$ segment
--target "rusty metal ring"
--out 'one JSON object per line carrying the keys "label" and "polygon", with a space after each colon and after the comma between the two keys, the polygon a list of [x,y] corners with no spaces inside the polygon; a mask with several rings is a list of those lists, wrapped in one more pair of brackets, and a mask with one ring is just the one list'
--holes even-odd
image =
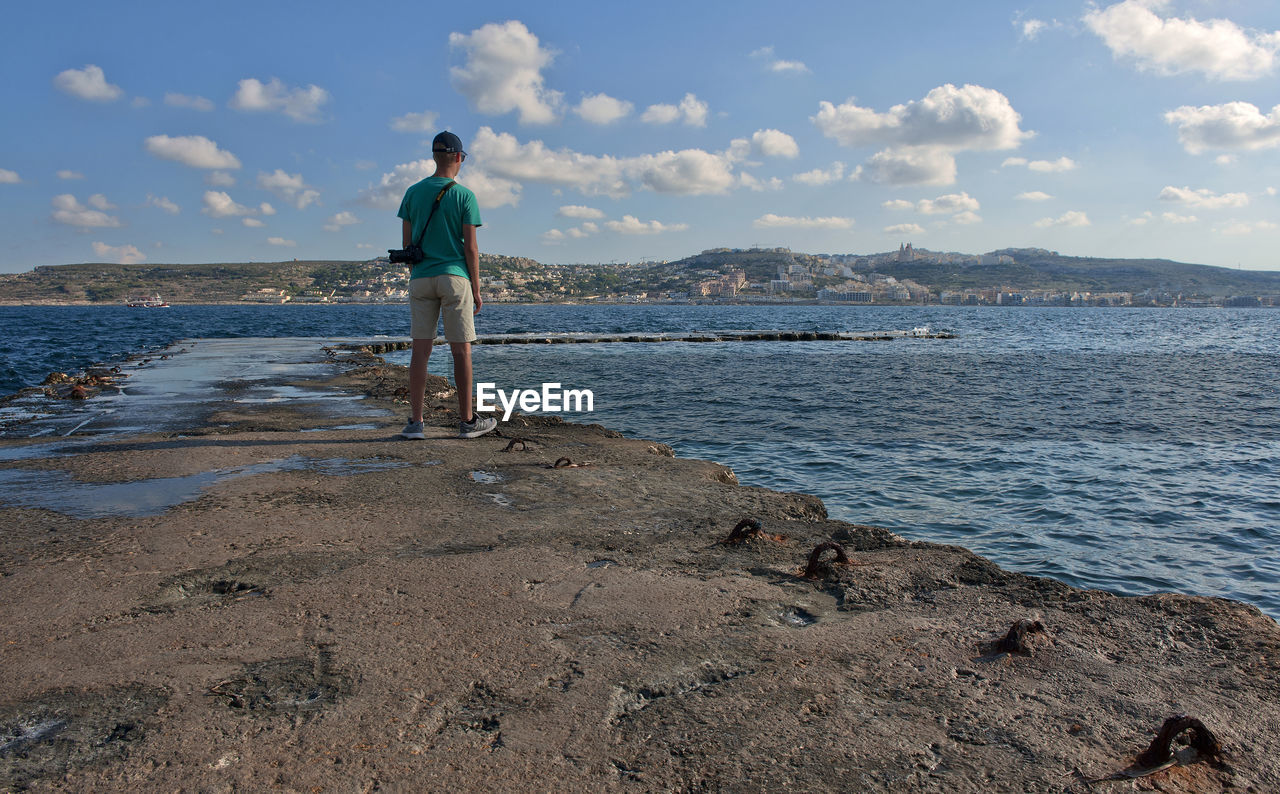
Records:
{"label": "rusty metal ring", "polygon": [[817,578],[818,574],[818,568],[821,562],[821,556],[825,551],[832,550],[836,552],[834,562],[838,564],[849,564],[850,560],[844,548],[839,544],[833,541],[827,541],[816,546],[810,556],[806,567],[803,576],[810,579]]}

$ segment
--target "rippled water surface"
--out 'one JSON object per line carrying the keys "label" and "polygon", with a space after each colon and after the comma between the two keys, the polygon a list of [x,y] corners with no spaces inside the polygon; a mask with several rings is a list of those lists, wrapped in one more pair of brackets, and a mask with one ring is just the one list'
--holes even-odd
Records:
{"label": "rippled water surface", "polygon": [[[596,412],[587,419],[673,445],[681,455],[710,458],[731,466],[745,483],[817,494],[835,517],[890,527],[905,536],[964,545],[1010,568],[1127,594],[1169,590],[1239,598],[1280,617],[1280,335],[1280,312],[1268,310],[1143,310],[812,307],[486,307],[479,320],[480,333],[579,331],[607,333],[747,329],[875,331],[929,325],[956,331],[956,340],[479,346],[475,351],[476,375],[503,388],[535,388],[547,380],[594,391]],[[227,336],[403,336],[407,330],[407,308],[390,307],[176,307],[156,312],[108,308],[0,309],[5,391],[37,381],[50,369],[66,369],[181,338]],[[441,350],[431,370],[448,375],[450,359]]]}

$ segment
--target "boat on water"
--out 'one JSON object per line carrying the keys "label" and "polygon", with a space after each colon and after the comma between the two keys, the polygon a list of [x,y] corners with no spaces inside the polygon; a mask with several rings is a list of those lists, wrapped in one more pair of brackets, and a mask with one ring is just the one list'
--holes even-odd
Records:
{"label": "boat on water", "polygon": [[125,306],[132,308],[168,308],[169,304],[160,297],[159,293],[151,296],[137,296],[126,299]]}

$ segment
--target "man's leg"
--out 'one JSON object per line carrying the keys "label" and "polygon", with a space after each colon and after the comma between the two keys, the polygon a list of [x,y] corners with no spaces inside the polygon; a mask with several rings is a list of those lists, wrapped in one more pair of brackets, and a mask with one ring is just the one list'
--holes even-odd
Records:
{"label": "man's leg", "polygon": [[473,397],[473,375],[471,355],[471,344],[467,342],[454,343],[449,342],[453,360],[455,385],[457,393],[459,416],[461,422],[468,422],[472,419]]}
{"label": "man's leg", "polygon": [[[432,351],[433,339],[413,339],[412,344],[411,362],[409,368],[409,380],[410,402],[413,422],[422,422],[424,417],[425,390],[429,357]],[[470,363],[468,355],[468,377],[470,377]],[[456,368],[456,352],[455,354],[455,370]]]}

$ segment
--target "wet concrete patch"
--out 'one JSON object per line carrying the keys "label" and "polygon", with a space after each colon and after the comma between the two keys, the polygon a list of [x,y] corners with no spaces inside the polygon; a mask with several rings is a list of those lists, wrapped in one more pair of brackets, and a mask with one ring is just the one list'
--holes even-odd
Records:
{"label": "wet concrete patch", "polygon": [[145,723],[169,698],[168,692],[160,688],[131,685],[100,691],[54,690],[21,701],[0,705],[0,783],[8,790],[23,790],[39,780],[59,777],[74,769],[121,758],[145,736]]}
{"label": "wet concrete patch", "polygon": [[29,508],[43,508],[79,518],[91,519],[121,516],[142,517],[159,515],[172,507],[198,499],[207,489],[225,480],[265,473],[310,470],[329,476],[349,476],[411,466],[408,462],[391,459],[349,459],[343,458],[315,459],[297,455],[286,458],[240,467],[216,470],[178,477],[149,479],[114,483],[96,483],[77,480],[71,473],[64,470],[0,469],[0,503]]}
{"label": "wet concrete patch", "polygon": [[333,703],[350,689],[346,678],[334,669],[330,652],[321,649],[314,655],[305,655],[246,663],[236,675],[218,682],[207,690],[210,696],[221,700],[227,708],[249,711],[293,714],[319,711]]}

